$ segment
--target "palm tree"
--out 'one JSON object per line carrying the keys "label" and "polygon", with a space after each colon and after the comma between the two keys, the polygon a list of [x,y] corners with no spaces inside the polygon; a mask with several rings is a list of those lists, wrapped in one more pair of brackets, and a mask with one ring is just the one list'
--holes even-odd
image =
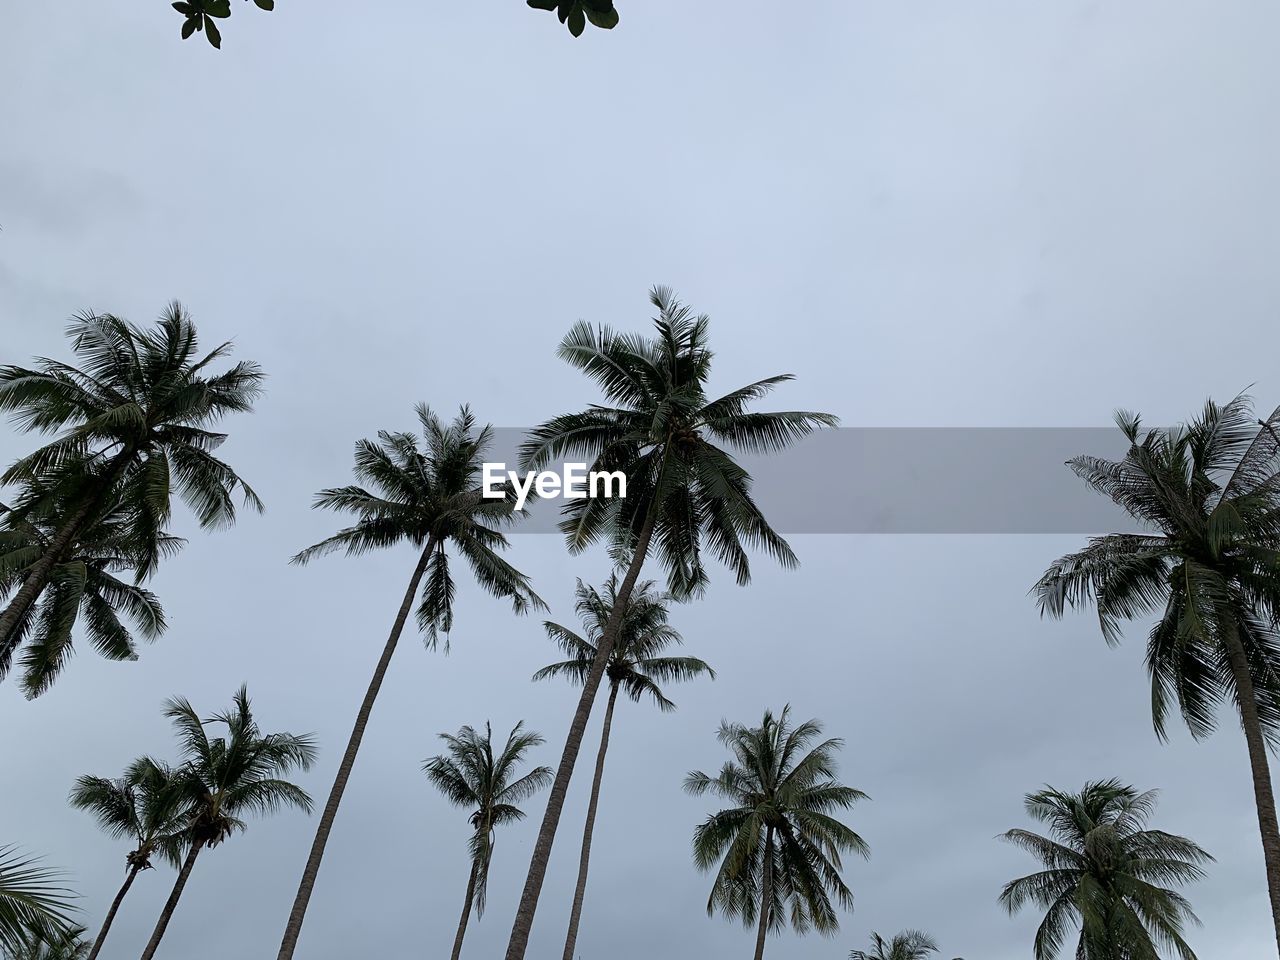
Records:
{"label": "palm tree", "polygon": [[[48,583],[40,598],[19,616],[17,627],[6,643],[0,643],[0,679],[7,673],[17,646],[27,640],[20,664],[23,670],[21,686],[28,699],[47,691],[73,652],[72,630],[82,618],[90,643],[105,657],[112,660],[137,660],[136,643],[126,621],[146,640],[156,639],[166,627],[163,608],[154,593],[116,576],[137,566],[132,516],[119,501],[81,527],[49,572]],[[0,600],[21,587],[30,565],[47,552],[70,505],[58,488],[38,483],[26,483],[12,507],[0,503]],[[175,552],[183,541],[157,530],[152,542],[164,553]]]}
{"label": "palm tree", "polygon": [[1164,949],[1175,950],[1183,960],[1195,960],[1195,955],[1181,935],[1186,919],[1198,924],[1185,897],[1161,884],[1182,884],[1203,878],[1201,864],[1213,859],[1190,839],[1144,828],[1156,806],[1156,791],[1141,793],[1115,779],[1087,783],[1077,795],[1049,787],[1025,797],[1026,813],[1049,828],[1047,836],[1020,829],[1007,831],[1002,838],[1035,855],[1046,869],[1006,884],[999,899],[1011,914],[1030,902],[1046,911],[1034,942],[1035,960],[1052,960],[1059,955],[1073,927],[1082,929],[1075,954],[1076,960],[1158,960]]}
{"label": "palm tree", "polygon": [[[202,849],[214,847],[247,827],[243,817],[248,814],[268,815],[286,806],[310,812],[313,802],[304,790],[284,778],[295,770],[310,770],[317,752],[312,736],[262,732],[253,714],[245,686],[237,690],[231,710],[202,720],[187,700],[178,697],[167,701],[165,714],[174,724],[185,761],[178,774],[185,798],[187,813],[185,853],[181,860],[178,877],[141,959],[152,960]],[[209,726],[225,727],[224,735],[210,738]]]}
{"label": "palm tree", "polygon": [[1248,749],[1277,943],[1280,949],[1280,835],[1267,753],[1280,737],[1280,584],[1276,574],[1280,549],[1280,409],[1263,422],[1254,418],[1250,399],[1241,395],[1222,407],[1210,401],[1198,417],[1176,429],[1142,429],[1139,417],[1121,410],[1115,418],[1130,445],[1124,459],[1116,462],[1089,456],[1077,457],[1067,465],[1093,488],[1111,498],[1143,526],[1147,532],[1094,537],[1083,550],[1055,560],[1034,588],[1042,612],[1060,618],[1065,608],[1095,603],[1104,638],[1114,645],[1121,640],[1121,621],[1159,613],[1147,643],[1146,665],[1151,679],[1153,720],[1158,737],[1165,738],[1167,717],[1175,704],[1194,737],[1205,738],[1214,728],[1217,705],[1225,702],[1237,708]]}
{"label": "palm tree", "polygon": [[915,930],[906,930],[895,935],[888,941],[878,933],[872,932],[871,950],[852,950],[849,955],[850,960],[927,960],[930,954],[937,953],[939,949],[935,941],[926,933]]}
{"label": "palm tree", "polygon": [[96,960],[120,906],[139,873],[152,867],[152,856],[158,855],[175,867],[180,866],[187,838],[186,831],[189,824],[189,809],[186,784],[175,771],[163,763],[145,757],[134,761],[121,778],[111,779],[87,775],[79,777],[68,800],[73,807],[93,814],[100,828],[114,839],[129,839],[134,845],[125,858],[126,870],[124,882],[110,906],[98,936],[87,950],[87,960]]}
{"label": "palm tree", "polygon": [[732,805],[711,815],[694,831],[693,858],[700,871],[717,870],[706,910],[757,925],[755,960],[763,958],[767,932],[784,930],[788,921],[799,934],[811,928],[829,936],[839,928],[831,897],[844,909],[852,908],[853,895],[840,876],[842,854],[850,852],[869,857],[868,844],[834,816],[866,795],[838,782],[835,755],[843,742],[835,738],[818,741],[822,727],[814,719],[792,727],[789,706],[776,717],[767,710],[757,728],[723,722],[718,737],[733,756],[715,777],[696,771],[686,777],[684,788],[695,797],[710,793]]}
{"label": "palm tree", "polygon": [[72,928],[71,915],[75,909],[70,891],[59,883],[60,874],[42,865],[38,859],[21,854],[13,845],[0,846],[0,949],[17,952],[28,946],[33,938],[56,936]]}
{"label": "palm tree", "polygon": [[517,805],[547,785],[553,773],[549,767],[541,766],[518,778],[514,776],[528,750],[545,742],[539,734],[524,730],[522,721],[511,731],[503,748],[495,754],[489,722],[483,736],[470,726],[464,726],[456,735],[439,734],[446,744],[447,754],[435,756],[424,763],[423,768],[429,779],[454,806],[473,808],[469,820],[473,831],[469,845],[471,863],[463,909],[450,960],[458,960],[473,904],[478,918],[483,915],[486,899],[488,874],[493,855],[497,827],[524,819],[525,814]]}
{"label": "palm tree", "polygon": [[231,345],[226,342],[201,356],[195,326],[180,304],[173,302],[150,332],[111,315],[79,315],[67,328],[79,366],[39,357],[36,367],[0,366],[0,410],[12,411],[20,428],[45,432],[62,431],[56,439],[15,463],[0,478],[0,483],[58,482],[65,509],[52,522],[52,537],[21,572],[21,583],[0,616],[0,651],[16,646],[21,624],[86,526],[123,503],[131,517],[137,578],[149,577],[164,552],[161,529],[169,517],[174,488],[205,528],[229,525],[236,518],[233,494],[239,489],[246,503],[260,510],[261,502],[230,466],[212,455],[226,436],[208,429],[229,413],[250,411],[264,378],[257,364],[241,361],[214,375],[208,367],[230,353]]}
{"label": "palm tree", "polygon": [[703,545],[734,571],[738,584],[750,582],[750,564],[744,544],[762,548],[787,568],[798,563],[787,542],[770,527],[751,497],[751,478],[724,446],[754,453],[777,452],[819,428],[839,422],[829,414],[797,411],[768,413],[750,412],[749,405],[792,377],[782,374],[744,386],[714,400],[705,393],[713,356],[708,345],[708,317],[693,315],[667,288],[654,288],[650,300],[659,310],[652,339],[578,323],[561,342],[558,355],[597,382],[610,404],[552,418],[533,430],[521,450],[524,469],[539,469],[555,458],[590,459],[593,471],[623,471],[628,482],[625,498],[566,499],[562,528],[571,552],[577,553],[604,539],[626,566],[613,615],[602,631],[596,657],[577,704],[537,838],[505,960],[524,959],[558,824],[594,700],[619,634],[620,622],[652,544],[666,570],[669,589],[679,600],[700,594],[709,579],[702,562]]}
{"label": "palm tree", "polygon": [[74,926],[46,934],[32,934],[15,947],[0,948],[0,956],[5,960],[87,960],[91,955],[89,942],[83,938],[86,932],[83,927]]}
{"label": "palm tree", "polygon": [[514,521],[510,488],[506,488],[503,498],[485,498],[480,480],[485,452],[493,440],[490,425],[477,430],[475,418],[465,406],[448,427],[423,404],[415,408],[425,441],[424,449],[413,433],[380,431],[377,442],[361,439],[355,449],[355,475],[375,490],[354,485],[320,491],[313,506],[355,514],[355,523],[292,558],[298,564],[339,550],[351,557],[408,542],[419,554],[398,611],[356,717],[352,732],[321,816],[280,947],[279,960],[292,959],[329,836],[383,679],[421,585],[417,619],[430,649],[452,628],[454,584],[449,571],[449,544],[466,559],[478,583],[492,595],[510,599],[517,614],[545,605],[532,590],[529,579],[498,555],[509,544],[498,528]]}
{"label": "palm tree", "polygon": [[[668,624],[668,595],[655,593],[652,580],[637,584],[621,622],[618,639],[606,668],[610,691],[605,712],[585,826],[578,875],[563,956],[565,960],[574,960],[577,936],[584,901],[591,846],[606,755],[618,692],[623,689],[634,702],[649,695],[661,711],[673,711],[676,705],[664,695],[658,683],[686,681],[705,674],[714,679],[714,669],[698,658],[661,656],[666,647],[683,642],[678,632]],[[549,635],[570,659],[546,666],[533,675],[534,681],[562,676],[581,686],[586,681],[598,650],[600,639],[617,599],[618,582],[616,573],[605,583],[603,594],[578,580],[576,609],[582,620],[585,637],[553,621],[543,624]]]}

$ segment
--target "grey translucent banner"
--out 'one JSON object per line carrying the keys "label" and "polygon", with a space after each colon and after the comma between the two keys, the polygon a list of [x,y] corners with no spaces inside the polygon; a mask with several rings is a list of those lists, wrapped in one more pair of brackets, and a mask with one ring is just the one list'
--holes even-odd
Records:
{"label": "grey translucent banner", "polygon": [[[1086,453],[1119,460],[1128,443],[1116,428],[854,428],[821,431],[777,456],[739,454],[736,459],[752,474],[754,498],[775,529],[784,534],[1095,534],[1138,530],[1135,522],[1109,500],[1091,489],[1064,465],[1069,458]],[[549,500],[526,507],[527,519],[513,529],[522,533],[554,533],[563,501]],[[518,448],[526,432],[516,428],[501,428],[486,461],[504,461],[509,469],[518,470]],[[564,464],[548,466],[559,473]]]}

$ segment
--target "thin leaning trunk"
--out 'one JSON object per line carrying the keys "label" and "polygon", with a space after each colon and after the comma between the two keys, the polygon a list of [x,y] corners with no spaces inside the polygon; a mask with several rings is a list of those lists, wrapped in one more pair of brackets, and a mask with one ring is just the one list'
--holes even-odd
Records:
{"label": "thin leaning trunk", "polygon": [[768,826],[766,832],[766,840],[764,854],[762,893],[760,912],[754,960],[763,960],[766,939],[771,912],[773,879],[773,826]]}
{"label": "thin leaning trunk", "polygon": [[125,880],[113,901],[107,913],[100,931],[87,956],[86,960],[96,960],[120,906],[141,868],[137,865],[130,865]]}
{"label": "thin leaning trunk", "polygon": [[49,582],[51,573],[94,511],[102,502],[133,454],[127,448],[116,455],[99,481],[97,492],[86,497],[81,505],[60,528],[47,549],[25,574],[21,586],[0,614],[0,663],[5,662],[17,644],[16,629]]}
{"label": "thin leaning trunk", "polygon": [[649,547],[656,518],[651,509],[640,532],[633,557],[615,599],[613,609],[603,631],[591,669],[587,677],[571,724],[532,855],[529,871],[515,919],[509,945],[505,956],[506,960],[524,960],[535,914],[572,773],[580,750],[595,697],[616,643],[623,614],[629,601]]}
{"label": "thin leaning trunk", "polygon": [[618,684],[614,683],[611,688],[603,723],[600,743],[584,830],[579,869],[563,956],[563,960],[573,960],[584,901],[589,867],[590,852],[603,774],[610,735],[612,719],[618,693]]}
{"label": "thin leaning trunk", "polygon": [[153,933],[142,955],[140,960],[152,960],[174,912],[202,847],[201,843],[193,843],[182,865],[170,895],[165,904]]}
{"label": "thin leaning trunk", "polygon": [[1278,823],[1266,745],[1259,716],[1246,652],[1238,635],[1232,630],[1226,639],[1229,660],[1237,688],[1242,723],[1248,748],[1270,900],[1277,941],[1277,948],[1280,952],[1280,827]]}
{"label": "thin leaning trunk", "polygon": [[474,900],[479,866],[478,862],[473,861],[470,872],[463,909],[450,960],[459,960],[461,955],[462,947]]}
{"label": "thin leaning trunk", "polygon": [[290,960],[293,956],[330,833],[368,723],[373,707],[412,606],[419,585],[437,541],[433,537],[427,543],[415,568],[397,615],[360,707],[345,751],[325,806],[323,810],[289,918],[278,955],[278,960]]}

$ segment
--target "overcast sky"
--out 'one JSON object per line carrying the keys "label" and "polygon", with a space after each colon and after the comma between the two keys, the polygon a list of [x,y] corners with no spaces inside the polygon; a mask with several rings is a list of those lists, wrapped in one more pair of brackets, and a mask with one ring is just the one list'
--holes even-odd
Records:
{"label": "overcast sky", "polygon": [[[339,523],[307,508],[314,490],[348,480],[352,442],[381,428],[410,429],[418,400],[516,428],[597,399],[589,384],[554,358],[555,344],[576,318],[643,329],[650,284],[669,283],[713,319],[717,387],[793,371],[777,405],[834,411],[850,426],[1104,426],[1118,405],[1167,423],[1248,386],[1274,406],[1280,207],[1275,44],[1280,15],[1271,3],[1066,2],[620,0],[621,27],[573,40],[554,18],[511,0],[483,4],[282,0],[272,15],[237,1],[220,52],[177,38],[181,18],[161,2],[10,3],[0,37],[0,360],[66,354],[64,321],[86,307],[149,322],[171,297],[185,301],[209,342],[230,338],[271,375],[259,412],[230,421],[226,454],[269,504],[228,533],[198,534],[156,580],[173,628],[136,663],[110,664],[82,651],[53,690],[33,704],[0,686],[0,843],[17,842],[71,871],[94,928],[123,876],[124,849],[63,803],[77,774],[115,775],[140,752],[174,756],[161,702],[176,693],[212,713],[246,680],[265,728],[315,732],[324,752],[304,784],[322,800],[414,559],[410,550],[291,569],[286,558]],[[1243,738],[1230,718],[1209,742],[1159,745],[1151,731],[1139,625],[1125,648],[1109,651],[1089,616],[1042,624],[1026,591],[1043,567],[1081,536],[808,536],[792,539],[803,567],[784,573],[761,559],[748,589],[719,572],[706,599],[672,614],[689,650],[715,665],[720,679],[673,690],[677,714],[623,702],[615,722],[579,950],[584,960],[746,956],[752,934],[704,911],[709,881],[690,865],[689,834],[710,806],[681,792],[682,775],[723,761],[713,734],[721,717],[747,722],[786,703],[843,739],[842,777],[873,797],[848,816],[874,853],[845,871],[857,901],[836,939],[784,937],[767,954],[800,960],[843,957],[875,931],[920,927],[935,934],[947,959],[1024,960],[1038,916],[1005,917],[995,900],[1003,883],[1036,865],[993,836],[1024,822],[1021,797],[1046,782],[1069,788],[1110,776],[1164,791],[1157,825],[1193,837],[1217,857],[1208,880],[1188,891],[1205,925],[1188,938],[1204,960],[1264,955],[1274,947]],[[503,733],[521,718],[550,740],[534,758],[554,765],[575,694],[527,677],[555,654],[539,627],[460,579],[452,654],[429,654],[408,637],[393,663],[334,831],[300,945],[305,960],[446,955],[466,882],[466,817],[432,792],[419,770],[440,732],[490,720]],[[283,813],[201,858],[160,954],[192,960],[274,956],[315,822]],[[543,802],[529,801],[529,822],[499,835],[487,914],[468,934],[467,957],[501,955]],[[534,930],[531,958],[560,956],[588,781],[576,777]],[[571,622],[573,578],[603,579],[600,556],[569,558],[556,536],[523,535],[510,553],[562,621]],[[140,878],[119,916],[103,960],[140,952],[174,876],[161,868]],[[35,442],[4,429],[0,449],[6,463]]]}

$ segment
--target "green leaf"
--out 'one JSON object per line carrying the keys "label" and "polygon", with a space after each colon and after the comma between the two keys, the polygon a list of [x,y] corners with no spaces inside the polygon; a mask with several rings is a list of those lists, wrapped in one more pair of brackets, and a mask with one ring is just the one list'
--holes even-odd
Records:
{"label": "green leaf", "polygon": [[190,3],[182,2],[174,2],[172,5],[173,9],[181,13],[185,16],[189,17],[193,16],[195,12],[194,9]]}
{"label": "green leaf", "polygon": [[205,6],[205,14],[207,17],[224,19],[231,16],[230,0],[210,0]]}
{"label": "green leaf", "polygon": [[221,43],[221,38],[220,33],[213,19],[206,17],[204,21],[205,31],[207,37],[211,45],[217,49],[220,49]]}
{"label": "green leaf", "polygon": [[568,18],[568,27],[572,35],[576,37],[580,36],[585,29],[586,19],[581,4],[576,4]]}
{"label": "green leaf", "polygon": [[619,21],[619,15],[616,9],[600,10],[596,9],[591,6],[586,6],[585,10],[587,19],[596,27],[604,29],[611,29],[617,25]]}
{"label": "green leaf", "polygon": [[196,30],[200,21],[198,18],[189,18],[183,22],[181,33],[181,37],[185,40],[190,38]]}
{"label": "green leaf", "polygon": [[559,4],[559,0],[527,0],[528,6],[535,9],[550,11],[555,11]]}
{"label": "green leaf", "polygon": [[275,4],[275,0],[254,0],[255,4],[261,9],[265,11],[270,11],[274,10]]}

